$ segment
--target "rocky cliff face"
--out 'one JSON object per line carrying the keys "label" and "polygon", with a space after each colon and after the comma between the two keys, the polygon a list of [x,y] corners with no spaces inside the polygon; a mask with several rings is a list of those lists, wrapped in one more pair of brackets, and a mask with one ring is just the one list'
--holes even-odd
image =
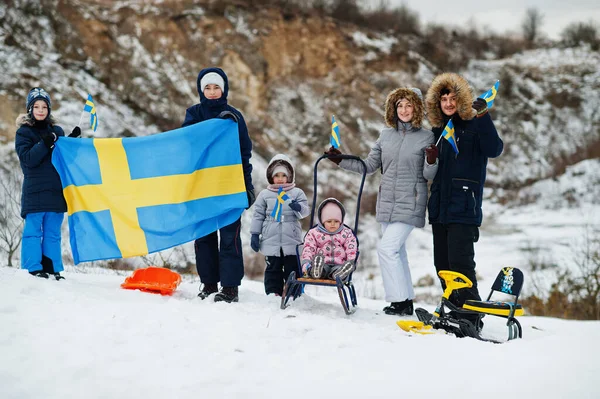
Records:
{"label": "rocky cliff face", "polygon": [[[98,0],[10,0],[0,6],[0,134],[9,142],[14,136],[14,119],[24,108],[24,99],[29,88],[40,84],[52,94],[55,113],[67,130],[78,123],[86,94],[91,92],[97,104],[100,126],[95,135],[105,137],[146,135],[180,127],[186,107],[198,101],[196,78],[199,69],[217,64],[225,69],[231,80],[230,102],[246,115],[254,145],[258,187],[262,187],[264,162],[277,152],[287,152],[298,163],[298,182],[308,188],[312,182],[312,162],[328,145],[331,115],[335,114],[341,129],[344,152],[366,156],[383,125],[383,105],[388,92],[401,85],[417,86],[425,92],[434,75],[445,70],[444,63],[436,66],[418,53],[426,43],[417,36],[405,35],[396,37],[368,31],[308,12],[301,15],[289,15],[276,8],[255,9],[242,1],[172,0],[114,1]],[[506,145],[505,155],[491,162],[489,186],[495,188],[491,195],[508,202],[515,198],[514,192],[537,180],[562,173],[566,165],[599,156],[600,54],[585,48],[532,50],[503,59],[494,59],[494,53],[482,60],[471,59],[463,73],[471,82],[476,93],[484,93],[496,79],[502,80],[493,116]],[[345,186],[353,177],[326,169],[323,182],[334,177]],[[379,179],[369,179],[366,199],[372,201]],[[468,57],[467,49],[456,48],[453,57]]]}

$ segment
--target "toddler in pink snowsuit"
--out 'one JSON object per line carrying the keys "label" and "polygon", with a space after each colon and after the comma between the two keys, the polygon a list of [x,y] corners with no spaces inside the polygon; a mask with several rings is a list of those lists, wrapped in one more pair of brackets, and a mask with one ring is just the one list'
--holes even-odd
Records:
{"label": "toddler in pink snowsuit", "polygon": [[335,279],[339,276],[341,280],[346,280],[355,267],[355,261],[357,254],[357,241],[351,229],[343,225],[345,210],[342,204],[336,198],[328,198],[319,205],[318,212],[318,224],[307,233],[301,257],[302,269],[305,276],[317,279],[324,278]]}

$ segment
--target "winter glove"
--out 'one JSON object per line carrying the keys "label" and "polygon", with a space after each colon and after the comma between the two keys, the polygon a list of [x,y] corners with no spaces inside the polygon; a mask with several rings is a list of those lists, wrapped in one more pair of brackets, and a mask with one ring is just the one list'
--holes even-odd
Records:
{"label": "winter glove", "polygon": [[293,210],[297,212],[300,212],[301,210],[301,205],[296,201],[298,200],[294,200],[289,203],[289,207]]}
{"label": "winter glove", "polygon": [[41,136],[44,143],[48,149],[52,149],[54,146],[54,144],[58,137],[57,136],[54,132],[50,133],[45,133]]}
{"label": "winter glove", "polygon": [[259,252],[260,247],[260,243],[259,234],[252,234],[251,237],[251,247],[253,251],[258,252]]}
{"label": "winter glove", "polygon": [[250,208],[254,203],[256,199],[256,197],[253,189],[249,190],[247,190],[248,206],[246,209]]}
{"label": "winter glove", "polygon": [[435,164],[436,160],[437,160],[439,151],[437,147],[433,144],[431,144],[431,145],[425,148],[425,150],[427,158],[427,162],[430,166],[431,165]]}
{"label": "winter glove", "polygon": [[81,134],[81,130],[79,126],[76,126],[68,136],[69,137],[76,138],[80,136]]}
{"label": "winter glove", "polygon": [[[342,152],[332,146],[331,146],[328,151],[324,152],[324,154],[331,156],[340,155],[343,153]],[[339,158],[328,158],[329,160],[337,165],[339,165],[341,161],[341,159]]]}
{"label": "winter glove", "polygon": [[218,118],[223,119],[230,119],[237,123],[238,123],[238,117],[233,112],[229,111],[222,111],[218,116]]}
{"label": "winter glove", "polygon": [[488,110],[487,106],[487,102],[485,100],[481,98],[477,98],[472,104],[472,108],[476,110],[477,112],[477,117],[480,117],[486,114]]}
{"label": "winter glove", "polygon": [[302,267],[303,276],[306,277],[310,276],[309,275],[309,271],[311,267],[312,266],[310,262],[306,262]]}

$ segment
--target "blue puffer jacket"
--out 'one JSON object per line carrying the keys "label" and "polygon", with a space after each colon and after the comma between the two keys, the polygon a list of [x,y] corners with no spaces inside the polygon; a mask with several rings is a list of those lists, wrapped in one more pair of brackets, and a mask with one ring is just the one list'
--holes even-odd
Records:
{"label": "blue puffer jacket", "polygon": [[[453,119],[459,152],[457,156],[448,142],[442,138],[439,144],[439,164],[437,173],[433,181],[428,205],[429,219],[430,224],[438,223],[447,224],[454,223],[480,226],[482,221],[482,198],[488,158],[495,158],[503,152],[503,143],[497,132],[490,115],[486,115],[466,122],[456,115]],[[445,122],[442,127],[433,128],[436,143],[445,126]]]}
{"label": "blue puffer jacket", "polygon": [[52,151],[47,148],[41,138],[44,133],[53,132],[58,136],[64,136],[63,128],[45,123],[41,125],[37,124],[33,126],[23,123],[16,132],[15,146],[24,176],[21,201],[21,215],[24,219],[28,213],[47,212],[66,212],[67,208],[63,193],[62,185],[58,174],[51,162]]}
{"label": "blue puffer jacket", "polygon": [[[197,79],[197,87],[200,98],[200,103],[192,106],[187,109],[185,119],[181,127],[187,126],[217,117],[223,111],[232,111],[238,118],[238,124],[240,147],[245,184],[247,190],[254,190],[251,177],[252,167],[250,160],[252,153],[252,143],[250,139],[246,123],[241,113],[237,109],[227,104],[227,97],[229,88],[227,75],[222,69],[213,67],[201,70]],[[224,80],[225,84],[222,97],[215,100],[210,100],[205,97],[201,89],[200,82],[203,76],[210,72],[214,72],[219,74]]]}

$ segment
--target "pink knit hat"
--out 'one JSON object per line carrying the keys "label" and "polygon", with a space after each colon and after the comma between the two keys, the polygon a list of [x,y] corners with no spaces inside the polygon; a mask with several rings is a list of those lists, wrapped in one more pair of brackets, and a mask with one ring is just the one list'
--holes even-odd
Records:
{"label": "pink knit hat", "polygon": [[341,223],[343,222],[342,217],[342,211],[340,207],[334,202],[327,202],[323,207],[321,211],[321,216],[320,220],[322,224],[323,223],[328,220],[336,220]]}

